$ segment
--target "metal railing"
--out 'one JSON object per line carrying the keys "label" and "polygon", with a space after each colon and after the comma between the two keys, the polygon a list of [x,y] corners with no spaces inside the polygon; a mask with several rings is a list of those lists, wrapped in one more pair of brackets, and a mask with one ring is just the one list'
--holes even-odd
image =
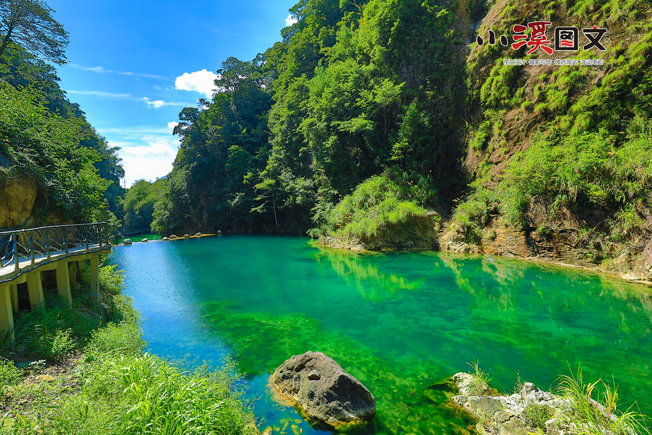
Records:
{"label": "metal railing", "polygon": [[109,239],[108,226],[106,222],[96,223],[52,226],[0,232],[0,269],[13,264],[16,271],[21,267],[20,262],[24,260],[29,260],[28,266],[33,266],[37,258],[50,258],[59,254],[68,255],[70,250],[80,248],[87,252],[109,245]]}

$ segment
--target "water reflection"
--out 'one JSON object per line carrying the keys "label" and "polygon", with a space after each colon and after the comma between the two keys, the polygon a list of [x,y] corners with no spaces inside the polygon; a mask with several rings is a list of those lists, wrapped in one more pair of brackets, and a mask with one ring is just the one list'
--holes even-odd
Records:
{"label": "water reflection", "polygon": [[[468,369],[467,363],[479,359],[499,388],[509,391],[518,374],[544,388],[581,361],[588,378],[615,377],[625,401],[644,400],[652,394],[650,383],[652,304],[649,289],[585,272],[506,259],[438,253],[400,253],[365,255],[310,247],[305,239],[269,237],[225,237],[117,249],[113,259],[128,272],[127,290],[146,319],[145,336],[155,352],[175,359],[219,359],[220,355],[232,354],[251,387],[250,396],[261,396],[256,412],[275,432],[311,431],[291,409],[281,409],[270,400],[265,388],[268,375],[288,357],[310,350],[328,353],[375,394],[378,401],[378,416],[368,431],[380,433],[465,433],[467,424],[444,407],[445,397],[430,386],[458,371]],[[642,411],[652,413],[649,403],[641,403]]]}

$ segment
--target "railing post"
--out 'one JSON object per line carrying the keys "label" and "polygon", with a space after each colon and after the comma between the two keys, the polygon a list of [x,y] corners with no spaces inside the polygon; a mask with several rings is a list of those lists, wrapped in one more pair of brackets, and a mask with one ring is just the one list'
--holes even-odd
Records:
{"label": "railing post", "polygon": [[50,259],[51,257],[49,243],[49,230],[50,229],[46,228],[45,233],[45,247],[46,251],[47,259]]}
{"label": "railing post", "polygon": [[31,265],[34,265],[35,263],[34,252],[34,236],[33,231],[30,231],[29,245],[30,257],[31,261]]}
{"label": "railing post", "polygon": [[68,249],[67,234],[67,226],[64,226],[63,228],[64,236],[64,240],[65,254],[68,255],[69,253]]}
{"label": "railing post", "polygon": [[88,227],[84,227],[84,233],[86,241],[86,252],[90,251],[89,250],[89,233]]}
{"label": "railing post", "polygon": [[17,250],[17,243],[18,233],[14,233],[12,234],[13,242],[13,249],[15,265],[15,270],[19,270],[19,258]]}

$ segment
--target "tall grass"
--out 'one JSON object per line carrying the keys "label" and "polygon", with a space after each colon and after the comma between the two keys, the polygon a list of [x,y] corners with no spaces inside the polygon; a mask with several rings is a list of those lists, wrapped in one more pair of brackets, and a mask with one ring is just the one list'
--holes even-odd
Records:
{"label": "tall grass", "polygon": [[[0,433],[8,435],[69,435],[165,434],[202,435],[249,435],[257,433],[253,416],[249,407],[241,398],[239,378],[233,364],[226,364],[218,370],[210,371],[205,367],[192,371],[186,371],[157,357],[142,353],[145,346],[138,313],[132,308],[130,299],[119,294],[122,288],[122,274],[113,267],[106,267],[100,275],[105,308],[100,314],[82,306],[49,305],[47,310],[23,313],[16,322],[16,341],[3,351],[7,356],[19,353],[32,359],[60,361],[71,352],[78,354],[76,358],[67,360],[68,370],[63,373],[55,371],[55,375],[41,382],[21,382],[24,372],[10,361],[0,357]],[[47,361],[40,361],[24,370],[34,374],[44,369]]]}
{"label": "tall grass", "polygon": [[466,363],[473,368],[473,373],[471,373],[473,379],[468,387],[468,391],[470,395],[475,396],[482,395],[486,393],[489,389],[489,382],[492,380],[489,377],[487,372],[479,367],[479,360],[474,361],[476,362],[470,363]]}
{"label": "tall grass", "polygon": [[629,406],[624,412],[618,409],[619,400],[618,389],[615,383],[611,386],[600,379],[592,383],[586,383],[583,379],[583,373],[580,365],[576,374],[564,375],[559,378],[557,392],[567,400],[568,408],[564,414],[568,423],[573,423],[578,429],[580,434],[587,435],[602,435],[606,434],[619,435],[637,435],[650,434],[643,415],[634,410],[634,405]]}

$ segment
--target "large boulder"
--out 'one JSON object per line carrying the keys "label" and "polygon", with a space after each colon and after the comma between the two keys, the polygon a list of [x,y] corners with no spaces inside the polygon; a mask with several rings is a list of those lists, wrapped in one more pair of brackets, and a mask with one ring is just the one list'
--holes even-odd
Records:
{"label": "large boulder", "polygon": [[375,398],[370,391],[355,378],[342,369],[333,359],[322,353],[309,351],[304,354],[293,356],[276,369],[270,380],[272,386],[280,396],[290,402],[311,425],[318,429],[344,431],[351,428],[363,426],[374,417],[376,410]]}

